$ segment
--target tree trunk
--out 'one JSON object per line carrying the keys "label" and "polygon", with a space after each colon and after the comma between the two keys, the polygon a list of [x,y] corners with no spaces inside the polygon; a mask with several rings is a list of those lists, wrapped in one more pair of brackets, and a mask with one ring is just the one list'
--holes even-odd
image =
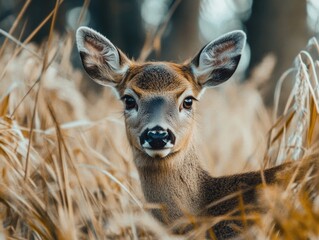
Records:
{"label": "tree trunk", "polygon": [[164,37],[162,43],[161,55],[160,58],[164,60],[171,61],[183,61],[188,58],[194,55],[200,48],[198,24],[198,20],[200,0],[183,0],[179,5],[174,13],[170,23],[172,25],[168,28],[171,30],[167,37]]}
{"label": "tree trunk", "polygon": [[[248,39],[251,49],[251,63],[249,69],[250,70],[258,63],[259,63],[266,54],[271,52],[277,57],[277,64],[273,74],[271,77],[271,81],[269,90],[266,95],[266,103],[269,104],[273,102],[273,93],[276,82],[285,71],[292,66],[295,57],[299,51],[305,48],[309,35],[306,21],[307,17],[305,0],[270,0],[264,1],[254,0],[252,8],[252,14],[250,19],[246,22]],[[289,86],[285,86],[284,89],[289,90]],[[284,95],[289,92],[284,90]]]}

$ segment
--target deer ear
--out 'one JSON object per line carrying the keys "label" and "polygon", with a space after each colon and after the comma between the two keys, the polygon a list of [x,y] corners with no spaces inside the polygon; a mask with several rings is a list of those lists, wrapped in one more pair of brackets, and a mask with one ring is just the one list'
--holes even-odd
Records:
{"label": "deer ear", "polygon": [[99,33],[87,27],[80,27],[76,33],[76,42],[78,50],[80,54],[83,66],[86,71],[91,78],[98,83],[105,86],[111,86],[115,87],[122,79],[124,75],[128,69],[130,64],[130,60],[105,37]]}
{"label": "deer ear", "polygon": [[228,80],[233,74],[237,68],[246,40],[246,34],[242,31],[234,31],[224,35],[217,39],[207,44],[196,56],[191,62],[189,66],[192,72],[197,80],[198,84],[203,87],[210,87],[218,85]]}

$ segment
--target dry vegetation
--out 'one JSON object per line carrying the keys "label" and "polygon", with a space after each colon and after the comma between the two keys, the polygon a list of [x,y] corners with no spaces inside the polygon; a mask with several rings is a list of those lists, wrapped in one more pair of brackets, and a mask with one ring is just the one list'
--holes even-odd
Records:
{"label": "dry vegetation", "polygon": [[[192,223],[196,228],[184,236],[174,236],[147,213],[147,209],[154,206],[145,205],[139,186],[137,173],[132,163],[130,150],[125,135],[121,106],[107,87],[99,96],[91,92],[81,91],[81,82],[86,80],[80,71],[73,68],[69,59],[73,45],[73,34],[59,39],[51,31],[47,42],[40,46],[19,44],[12,41],[2,45],[0,53],[0,161],[1,172],[0,191],[0,239],[174,239],[196,239],[218,221],[229,216],[209,219],[195,219],[191,217],[180,220],[177,224]],[[296,161],[301,169],[310,169],[301,177],[296,178],[297,174],[280,176],[287,181],[283,186],[262,186],[260,199],[265,211],[257,214],[253,212],[240,216],[244,221],[253,220],[254,224],[244,227],[243,236],[247,239],[319,239],[319,203],[317,174],[310,174],[312,169],[307,164],[308,160],[317,161],[318,156],[319,62],[319,45],[313,38],[309,43],[306,51],[302,51],[296,58],[295,67],[285,73],[280,81],[290,81],[293,87],[287,103],[276,103],[274,109],[266,109],[259,90],[268,78],[274,63],[272,57],[267,57],[254,72],[249,80],[241,84],[234,81],[220,89],[207,91],[200,105],[201,116],[198,121],[203,157],[212,161],[205,163],[213,174],[219,175],[276,165],[286,161]],[[277,113],[279,104],[285,106],[283,113]],[[275,100],[280,94],[280,83],[276,89]]]}

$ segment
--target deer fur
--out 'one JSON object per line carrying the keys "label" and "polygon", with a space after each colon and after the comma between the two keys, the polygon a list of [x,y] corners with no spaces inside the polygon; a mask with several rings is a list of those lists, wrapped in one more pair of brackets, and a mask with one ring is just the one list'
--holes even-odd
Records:
{"label": "deer fur", "polygon": [[[190,61],[180,64],[165,62],[151,62],[141,63],[130,60],[106,38],[92,29],[86,27],[82,27],[77,30],[76,39],[78,48],[84,68],[93,80],[105,86],[111,86],[122,100],[126,108],[124,112],[127,136],[133,151],[134,161],[137,168],[146,201],[164,205],[166,210],[155,209],[151,211],[155,217],[164,223],[169,224],[181,217],[186,213],[196,216],[219,216],[230,212],[238,207],[240,195],[245,203],[255,203],[257,194],[256,187],[264,182],[269,183],[275,182],[277,172],[285,169],[289,165],[283,165],[261,171],[251,172],[228,176],[216,177],[211,176],[202,167],[199,162],[196,144],[193,136],[195,129],[194,117],[196,113],[196,102],[201,96],[205,88],[218,85],[228,80],[237,68],[246,39],[245,34],[241,31],[235,31],[227,34],[209,43]],[[230,226],[231,221],[224,221],[214,226],[215,235],[221,239],[236,236],[236,231]],[[230,193],[235,195],[223,201]],[[219,200],[218,204],[212,204]]]}

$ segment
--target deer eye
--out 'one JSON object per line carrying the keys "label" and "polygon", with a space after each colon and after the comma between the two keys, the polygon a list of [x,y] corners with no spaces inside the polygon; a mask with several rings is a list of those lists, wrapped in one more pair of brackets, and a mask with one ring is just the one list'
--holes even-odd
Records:
{"label": "deer eye", "polygon": [[122,98],[123,101],[125,105],[125,110],[131,110],[136,108],[137,110],[137,105],[136,100],[132,97],[128,95],[124,95]]}
{"label": "deer eye", "polygon": [[186,97],[183,102],[183,108],[187,110],[190,110],[192,107],[193,101],[193,97]]}

